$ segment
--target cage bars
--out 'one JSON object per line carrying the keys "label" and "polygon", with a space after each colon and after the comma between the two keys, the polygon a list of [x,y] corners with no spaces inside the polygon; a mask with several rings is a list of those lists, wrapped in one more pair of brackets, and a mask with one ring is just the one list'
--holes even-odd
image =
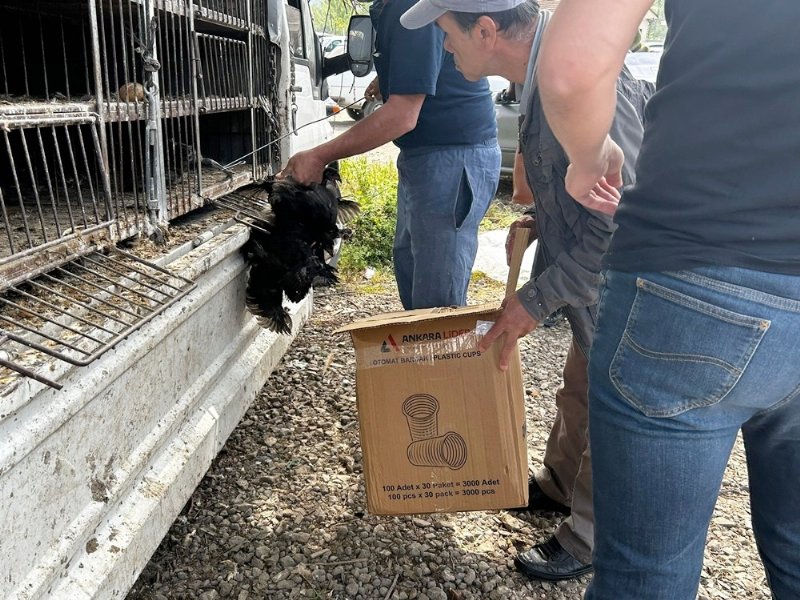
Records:
{"label": "cage bars", "polygon": [[2,367],[55,387],[60,386],[36,370],[47,356],[78,366],[84,366],[90,363],[186,295],[196,286],[193,282],[156,265],[119,250],[113,250],[106,253],[93,253],[19,286],[12,287],[0,297],[0,362],[0,378],[7,376]]}

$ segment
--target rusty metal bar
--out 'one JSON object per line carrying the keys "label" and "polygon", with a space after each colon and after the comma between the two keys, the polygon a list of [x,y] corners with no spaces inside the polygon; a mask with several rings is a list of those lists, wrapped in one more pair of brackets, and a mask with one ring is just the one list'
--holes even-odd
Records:
{"label": "rusty metal bar", "polygon": [[[93,90],[95,100],[99,110],[102,105],[102,88],[101,83],[97,76],[96,68],[100,63],[89,59],[90,54],[87,42],[87,28],[80,24],[83,55],[84,64],[86,68],[84,69],[85,87],[87,91]],[[96,19],[93,19],[94,14],[94,2],[90,0],[89,5],[90,37],[92,27],[96,27]],[[90,83],[90,71],[95,80],[95,84],[94,91]]]}
{"label": "rusty metal bar", "polygon": [[[134,202],[134,208],[135,222],[138,228],[140,217],[140,206],[139,187],[137,183],[137,176],[140,172],[143,164],[141,153],[142,146],[139,126],[132,123],[130,117],[127,121],[127,129],[130,159],[131,186]],[[126,2],[129,34],[123,36],[123,40],[127,39],[128,43],[124,52],[125,70],[128,75],[127,79],[136,85],[137,79],[135,64],[135,51],[133,31],[134,25],[131,2]],[[119,0],[120,30],[125,33],[124,14],[122,4],[123,0]],[[141,105],[143,101],[139,99],[138,94],[134,93],[134,97],[137,116],[141,113]],[[122,202],[123,215],[126,223],[130,222],[127,209],[126,203]],[[138,26],[141,22],[141,13],[137,8]],[[129,52],[130,54],[130,71],[127,62]]]}
{"label": "rusty metal bar", "polygon": [[[130,300],[108,288],[104,288],[95,282],[76,273],[68,271],[62,267],[58,267],[52,272],[57,272],[75,279],[86,285],[90,286],[108,295],[119,299],[124,302],[130,302]],[[99,297],[92,296],[86,292],[70,284],[63,280],[59,280],[48,274],[43,274],[42,276],[67,287],[83,293],[96,300],[137,318],[139,317],[139,313],[134,312],[115,304],[109,302]]]}
{"label": "rusty metal bar", "polygon": [[22,143],[23,151],[31,180],[31,185],[36,204],[37,213],[42,230],[45,243],[48,241],[48,237],[47,230],[41,208],[41,204],[35,175],[35,171],[32,164],[25,134],[25,130],[20,130],[20,139]]}
{"label": "rusty metal bar", "polygon": [[[103,268],[121,277],[128,279],[133,280],[132,274],[121,270],[119,270],[112,266],[98,261],[91,258],[91,256],[88,256],[83,259],[95,265],[100,268]],[[148,283],[137,280],[137,283],[156,293],[166,296],[168,296],[168,294],[160,289],[152,286]],[[150,297],[143,293],[134,292],[156,303],[161,303],[161,301],[154,298]],[[128,267],[138,274],[144,274],[136,270],[132,267]],[[106,262],[110,262],[107,259]]]}
{"label": "rusty metal bar", "polygon": [[101,221],[94,187],[92,183],[91,170],[87,155],[82,132],[81,127],[77,127],[77,135],[80,147],[81,155],[87,176],[87,184],[89,188],[89,193],[94,211],[95,221],[96,223]]}
{"label": "rusty metal bar", "polygon": [[[204,88],[205,84],[205,80],[203,74],[199,48],[198,35],[195,26],[194,18],[195,14],[195,10],[188,10],[188,21],[189,39],[192,45],[192,100],[194,109],[193,114],[193,143],[195,152],[195,156],[200,156],[201,151],[200,144],[200,129],[199,114],[201,110],[199,98],[198,80]],[[196,175],[196,194],[202,197],[203,191],[202,173],[200,161],[195,161],[196,165],[194,167]]]}
{"label": "rusty metal bar", "polygon": [[[177,139],[181,142],[178,147],[178,154],[176,158],[181,170],[185,175],[180,177],[179,184],[179,191],[181,199],[181,212],[187,212],[190,208],[189,201],[192,193],[191,170],[185,151],[185,147],[191,147],[191,140],[189,136],[190,128],[187,123],[184,137],[184,118],[176,118]],[[190,82],[191,72],[190,56],[188,42],[188,20],[180,17],[176,32],[178,41],[177,50],[181,67],[180,78],[180,95],[183,102],[191,97],[191,86]],[[179,212],[173,210],[173,215]],[[196,106],[191,108],[196,111]],[[183,139],[187,140],[185,145]]]}
{"label": "rusty metal bar", "polygon": [[[75,298],[69,296],[60,292],[55,289],[40,283],[35,280],[33,280],[27,283],[32,286],[42,290],[48,294],[60,298],[76,305],[87,311],[115,321],[122,324],[128,325],[128,322],[113,315],[105,313],[98,309]],[[111,332],[112,331],[99,327],[105,331]],[[77,290],[79,288],[73,288]]]}
{"label": "rusty metal bar", "polygon": [[[196,286],[193,282],[147,261],[121,251],[115,251],[108,255],[100,254],[88,257],[88,261],[99,267],[97,271],[75,262],[68,268],[57,268],[60,279],[48,274],[44,277],[50,285],[33,281],[30,293],[14,288],[12,292],[22,296],[30,305],[26,306],[1,296],[0,303],[18,311],[20,315],[30,315],[30,320],[21,316],[14,319],[0,311],[0,320],[12,324],[16,331],[0,329],[0,344],[12,341],[41,353],[78,366],[87,365],[178,301]],[[1,356],[4,361],[0,365],[43,382],[29,369]],[[38,292],[70,301],[68,306],[58,306],[38,296]],[[67,291],[80,293],[81,299],[71,297]],[[73,312],[72,307],[82,309],[86,316]],[[77,329],[70,323],[81,323],[86,329]],[[113,272],[115,277],[109,277],[100,271]],[[45,306],[50,312],[33,307]],[[164,298],[158,300],[153,297],[153,293]],[[101,319],[87,319],[90,314]],[[123,314],[129,316],[130,320],[123,318]],[[36,323],[45,323],[43,328]],[[46,339],[48,344],[39,343]]]}
{"label": "rusty metal bar", "polygon": [[248,197],[234,192],[213,200],[213,202],[219,205],[242,214],[256,220],[263,220],[265,216],[263,213],[254,212],[258,209],[264,211],[269,210],[267,202]]}
{"label": "rusty metal bar", "polygon": [[64,30],[63,15],[59,19],[59,23],[61,42],[61,49],[64,60],[63,64],[65,79],[66,97],[69,102],[71,99],[71,93],[69,81],[69,74],[67,57],[66,42]]}
{"label": "rusty metal bar", "polygon": [[5,47],[2,36],[0,36],[0,65],[2,68],[4,91],[4,95],[9,96],[10,95],[9,90],[7,68],[6,70],[5,51]]}
{"label": "rusty metal bar", "polygon": [[6,147],[13,176],[15,188],[17,192],[17,196],[19,203],[21,217],[29,247],[33,247],[34,244],[28,224],[24,202],[21,191],[20,183],[18,177],[8,132],[4,131],[4,136]]}
{"label": "rusty metal bar", "polygon": [[[103,64],[107,74],[110,62],[113,75],[109,81],[113,81],[105,91],[107,102],[106,106],[110,109],[113,98],[117,116],[116,123],[109,126],[112,135],[110,168],[113,164],[114,171],[119,174],[119,179],[124,186],[125,178],[125,150],[131,153],[135,152],[128,139],[126,144],[124,131],[125,127],[120,116],[124,112],[125,119],[130,126],[131,112],[138,114],[137,90],[135,78],[129,79],[127,75],[127,60],[124,41],[125,35],[124,27],[120,26],[119,37],[116,31],[113,6],[112,2],[108,2],[108,16],[103,12],[104,0],[98,0],[100,11],[99,16],[102,29],[103,46],[99,49],[98,58]],[[119,73],[120,61],[117,56],[117,47],[121,48],[124,71],[121,84]],[[131,187],[135,188],[135,172],[131,172]],[[135,110],[131,110],[131,96],[134,100]],[[116,127],[116,141],[112,136]],[[110,39],[110,50],[107,43]],[[122,200],[123,208],[126,203]]]}
{"label": "rusty metal bar", "polygon": [[[10,288],[10,291],[29,299],[33,302],[44,306],[80,322],[107,332],[112,332],[99,325],[83,317],[36,296],[28,293],[19,288]],[[60,322],[51,319],[42,313],[31,310],[4,298],[0,297],[0,301],[17,309],[28,313],[35,317],[65,327]],[[93,341],[100,342],[100,340],[84,333],[87,338]],[[64,327],[75,333],[81,333],[80,330]],[[14,321],[1,315],[5,320]]]}
{"label": "rusty metal bar", "polygon": [[20,50],[22,62],[24,78],[24,82],[25,96],[30,98],[30,89],[28,81],[28,70],[27,65],[25,44],[24,35],[24,31],[22,26],[21,17],[18,17],[20,24],[19,28],[20,38]]}
{"label": "rusty metal bar", "polygon": [[[94,95],[97,108],[99,113],[98,122],[100,129],[100,141],[104,171],[109,172],[109,150],[105,123],[106,121],[105,115],[108,111],[103,111],[104,99],[102,69],[100,54],[101,41],[95,0],[88,0],[89,33],[92,49],[90,53],[86,37],[86,28],[81,25],[83,43],[84,59],[87,68],[85,72],[87,90],[92,89],[89,79],[89,72],[88,65],[92,64],[92,73],[94,85]],[[114,190],[119,191],[114,180]],[[89,61],[90,55],[93,60]]]}
{"label": "rusty metal bar", "polygon": [[[40,46],[42,55],[42,76],[44,85],[45,99],[50,100],[47,70],[47,63],[45,49],[45,37],[42,22],[41,13],[37,10]],[[36,3],[37,9],[39,6],[38,0]]]}
{"label": "rusty metal bar", "polygon": [[[61,390],[63,386],[53,381],[38,374],[31,370],[4,359],[0,356],[0,366],[16,372],[26,377],[36,380],[57,390]],[[11,340],[7,335],[3,335],[0,338],[0,346],[6,341]]]}
{"label": "rusty metal bar", "polygon": [[[26,331],[28,331],[50,341],[87,356],[88,352],[76,346],[27,325],[19,323],[0,315],[0,318]],[[53,351],[48,347],[18,335],[7,330],[5,334],[8,338],[43,353],[53,355]],[[75,331],[75,334],[82,337],[84,335],[79,331]],[[57,326],[61,324],[56,322],[52,322]]]}
{"label": "rusty metal bar", "polygon": [[[255,130],[256,124],[254,98],[255,57],[256,55],[254,46],[256,38],[255,28],[253,27],[254,19],[253,17],[256,0],[253,0],[247,4],[247,21],[252,25],[248,29],[246,55],[246,64],[243,65],[243,72],[247,86],[246,97],[249,101],[250,133],[249,139],[252,149],[256,148],[256,134]],[[255,154],[250,159],[250,169],[254,179],[257,177],[256,160]]]}
{"label": "rusty metal bar", "polygon": [[72,173],[77,191],[79,205],[84,228],[88,227],[88,222],[85,207],[84,199],[80,181],[80,176],[78,172],[77,166],[71,140],[69,133],[69,128],[63,128],[67,143],[67,147],[69,151],[70,164],[72,165]]}
{"label": "rusty metal bar", "polygon": [[[119,282],[101,272],[83,265],[76,264],[77,267],[86,272],[96,276],[106,281],[110,284],[117,285]],[[134,290],[129,290],[134,294],[149,301],[152,299],[144,293]],[[136,304],[143,308],[149,309],[150,307],[148,304],[139,302],[137,300]],[[129,303],[133,301],[128,298]]]}
{"label": "rusty metal bar", "polygon": [[[0,302],[17,310],[31,315],[36,318],[63,328],[72,333],[79,336],[84,336],[93,341],[99,342],[100,341],[85,334],[79,330],[72,327],[61,324],[57,320],[24,307],[3,297],[0,297]],[[0,313],[0,318],[15,325],[36,333],[49,340],[58,342],[59,340],[26,324],[19,322]],[[59,308],[53,305],[49,305],[50,308],[54,309],[58,312],[62,312]],[[10,288],[13,292],[20,293],[19,288]],[[63,312],[72,318],[74,316],[65,311]],[[60,342],[66,345],[66,342]]]}
{"label": "rusty metal bar", "polygon": [[41,129],[37,127],[36,130],[41,156],[42,163],[45,174],[45,179],[47,183],[49,196],[50,196],[53,219],[56,230],[56,237],[61,237],[62,233],[61,226],[57,216],[57,209],[55,197],[46,155],[45,151],[44,142],[41,133]]}
{"label": "rusty metal bar", "polygon": [[[102,298],[93,296],[86,291],[63,280],[59,280],[48,273],[44,273],[41,277],[71,290],[112,308],[128,314],[138,319],[137,314],[124,308],[114,304]],[[64,298],[70,298],[57,292],[54,289],[39,283],[32,279],[29,283],[39,286],[47,290]],[[75,278],[80,280],[89,285],[93,285],[92,283],[75,274],[70,273],[61,269],[61,271],[70,275]],[[121,323],[128,324],[128,322],[110,315],[106,315],[113,319],[117,320]],[[85,303],[77,302],[83,307],[91,310],[95,310]],[[114,295],[112,291],[102,290],[106,293]],[[121,295],[117,297],[124,299]]]}
{"label": "rusty metal bar", "polygon": [[4,197],[2,192],[2,188],[0,188],[0,209],[2,209],[3,220],[6,232],[9,240],[9,244],[10,250],[12,255],[16,253],[16,247],[13,239],[11,227],[8,214],[5,203]]}
{"label": "rusty metal bar", "polygon": [[[61,182],[63,187],[69,219],[70,228],[74,231],[76,230],[76,226],[73,213],[72,206],[69,195],[69,191],[66,176],[64,170],[64,163],[62,159],[55,126],[51,126],[51,130],[56,157],[56,163],[58,167],[58,172],[61,177]],[[58,193],[58,189],[56,186],[56,194]]]}

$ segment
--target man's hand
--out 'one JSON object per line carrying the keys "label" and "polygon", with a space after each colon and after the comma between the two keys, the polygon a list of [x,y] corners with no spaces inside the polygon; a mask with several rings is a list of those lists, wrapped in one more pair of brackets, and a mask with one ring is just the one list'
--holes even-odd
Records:
{"label": "man's hand", "polygon": [[382,100],[382,95],[380,91],[378,77],[376,76],[370,83],[365,90],[365,98],[368,100]]}
{"label": "man's hand", "polygon": [[505,372],[508,368],[509,359],[518,339],[528,334],[538,326],[538,322],[525,309],[520,302],[516,293],[512,293],[504,299],[502,312],[495,323],[479,344],[480,352],[486,352],[498,338],[502,338],[502,347],[500,357],[500,369]]}
{"label": "man's hand", "polygon": [[528,235],[527,246],[530,246],[537,237],[537,233],[534,216],[529,215],[525,215],[510,225],[505,245],[507,263],[510,267],[511,257],[516,234],[523,235]]}
{"label": "man's hand", "polygon": [[314,183],[320,183],[322,180],[322,176],[326,163],[318,158],[313,149],[299,152],[292,156],[283,170],[276,175],[276,179],[281,179],[290,178],[299,184],[308,186]]}
{"label": "man's hand", "polygon": [[578,202],[589,209],[611,215],[615,212],[621,196],[618,188],[622,187],[622,178],[621,171],[624,161],[623,152],[617,144],[607,136],[598,156],[591,160],[573,162],[568,166],[565,182],[566,191]]}

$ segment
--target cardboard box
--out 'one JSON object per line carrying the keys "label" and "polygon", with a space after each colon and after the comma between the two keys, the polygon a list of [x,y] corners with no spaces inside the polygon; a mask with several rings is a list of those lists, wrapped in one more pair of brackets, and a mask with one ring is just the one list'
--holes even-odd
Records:
{"label": "cardboard box", "polygon": [[523,386],[518,349],[505,373],[499,371],[499,342],[486,353],[477,351],[479,336],[486,332],[499,311],[498,304],[469,307],[419,310],[384,314],[364,319],[337,330],[351,333],[356,353],[356,388],[368,508],[371,514],[405,514],[509,508],[526,505],[528,475]]}

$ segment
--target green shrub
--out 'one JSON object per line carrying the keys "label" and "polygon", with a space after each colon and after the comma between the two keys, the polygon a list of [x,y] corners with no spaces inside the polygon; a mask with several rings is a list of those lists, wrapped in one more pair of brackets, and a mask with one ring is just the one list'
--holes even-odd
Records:
{"label": "green shrub", "polygon": [[[358,202],[361,208],[359,216],[347,225],[354,234],[344,244],[338,268],[346,278],[362,274],[367,267],[390,272],[392,268],[392,249],[397,213],[396,197],[398,180],[395,166],[390,163],[371,162],[362,156],[341,161],[342,195]],[[480,230],[507,229],[522,213],[523,208],[502,199],[508,194],[500,193],[492,203],[480,226]]]}
{"label": "green shrub", "polygon": [[342,195],[358,202],[361,210],[357,218],[347,225],[353,232],[352,237],[344,243],[338,268],[345,275],[361,274],[368,266],[379,270],[392,268],[392,249],[397,212],[396,200],[397,182],[397,171],[393,164],[370,162],[362,157],[341,161]]}
{"label": "green shrub", "polygon": [[480,224],[479,230],[482,232],[500,229],[508,229],[510,225],[522,216],[524,208],[506,201],[501,200],[499,197],[493,200],[489,207],[486,214]]}

